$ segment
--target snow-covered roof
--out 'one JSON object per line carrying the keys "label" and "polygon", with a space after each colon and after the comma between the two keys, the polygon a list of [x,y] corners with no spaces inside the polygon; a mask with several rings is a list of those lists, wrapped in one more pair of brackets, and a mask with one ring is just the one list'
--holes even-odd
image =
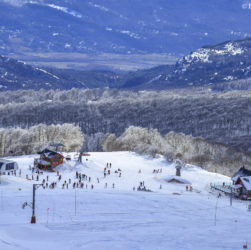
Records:
{"label": "snow-covered roof", "polygon": [[245,168],[245,166],[244,166],[240,168],[234,175],[232,179],[234,181],[235,181],[239,178],[237,177],[250,176],[251,176],[251,170]]}
{"label": "snow-covered roof", "polygon": [[48,158],[52,158],[56,155],[58,154],[55,152],[48,152],[43,154]]}
{"label": "snow-covered roof", "polygon": [[186,184],[191,184],[191,182],[178,176],[169,176],[163,179],[168,182],[175,181]]}
{"label": "snow-covered roof", "polygon": [[232,181],[236,182],[239,177],[238,175],[233,177],[232,176]]}
{"label": "snow-covered roof", "polygon": [[248,176],[244,177],[240,177],[241,181],[246,189],[251,191],[251,176]]}
{"label": "snow-covered roof", "polygon": [[6,159],[0,159],[0,162],[3,163],[13,163],[15,161],[11,161]]}

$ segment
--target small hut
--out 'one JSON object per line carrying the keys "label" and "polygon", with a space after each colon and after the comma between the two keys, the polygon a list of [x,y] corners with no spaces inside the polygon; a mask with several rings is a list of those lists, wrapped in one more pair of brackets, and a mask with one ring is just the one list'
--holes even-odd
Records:
{"label": "small hut", "polygon": [[56,151],[51,150],[46,148],[42,151],[37,153],[40,154],[40,158],[36,160],[36,164],[39,169],[50,171],[54,171],[55,167],[63,163],[64,157],[62,154]]}
{"label": "small hut", "polygon": [[178,176],[170,176],[164,179],[164,180],[169,183],[185,184],[189,184],[190,186],[191,182]]}

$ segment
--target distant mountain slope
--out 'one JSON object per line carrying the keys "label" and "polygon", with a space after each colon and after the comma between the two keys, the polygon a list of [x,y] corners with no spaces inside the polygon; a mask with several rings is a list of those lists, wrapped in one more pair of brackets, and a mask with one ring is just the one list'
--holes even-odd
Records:
{"label": "distant mountain slope", "polygon": [[186,54],[206,44],[211,44],[226,40],[243,38],[251,34],[250,22],[251,16],[251,8],[246,0],[213,0],[209,1],[193,0],[188,1],[158,0],[115,0],[88,0],[83,1],[71,0],[0,0],[0,54],[8,55],[12,53],[19,54],[53,52],[76,52],[89,54],[102,53],[142,54],[149,53],[157,53]]}
{"label": "distant mountain slope", "polygon": [[156,89],[179,88],[197,87],[206,86],[211,88],[220,90],[229,89],[251,89],[251,38],[247,38],[242,40],[228,41],[217,45],[207,46],[199,49],[182,58],[174,65],[163,65],[150,69],[131,72],[122,74],[108,71],[82,71],[35,67],[19,61],[2,56],[0,56],[0,91],[8,90],[29,89],[61,89],[82,88],[101,88],[106,87],[126,89]]}
{"label": "distant mountain slope", "polygon": [[[232,83],[243,79],[247,79],[251,77],[251,38],[247,38],[241,40],[229,41],[216,45],[203,47],[193,52],[179,60],[175,65],[171,67],[168,65],[144,71],[139,71],[133,75],[129,79],[125,79],[123,86],[125,88],[129,88],[133,87],[142,89],[147,88],[171,88],[195,86],[213,86],[220,83],[223,84]],[[140,79],[136,80],[140,74]],[[249,83],[250,87],[251,89],[251,83]]]}
{"label": "distant mountain slope", "polygon": [[52,69],[46,69],[35,67],[19,61],[2,56],[0,56],[0,91],[12,90],[25,89],[31,89],[35,90],[44,89],[57,89],[86,88],[113,86],[113,83],[117,81],[118,76],[116,73],[105,71],[91,71],[87,72],[83,71],[66,70]]}

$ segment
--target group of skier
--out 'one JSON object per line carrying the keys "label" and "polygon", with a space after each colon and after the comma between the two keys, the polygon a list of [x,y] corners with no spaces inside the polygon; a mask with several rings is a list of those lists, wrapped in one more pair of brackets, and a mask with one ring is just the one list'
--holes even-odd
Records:
{"label": "group of skier", "polygon": [[158,169],[154,169],[153,172],[154,173],[162,173],[162,168]]}

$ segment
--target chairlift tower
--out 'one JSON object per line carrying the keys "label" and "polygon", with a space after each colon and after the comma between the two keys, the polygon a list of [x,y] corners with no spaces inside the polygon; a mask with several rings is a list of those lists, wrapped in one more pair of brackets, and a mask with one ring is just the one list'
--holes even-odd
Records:
{"label": "chairlift tower", "polygon": [[33,199],[32,203],[29,203],[25,202],[22,207],[25,208],[26,206],[30,206],[32,209],[31,225],[32,224],[36,224],[35,208],[35,193],[36,189],[37,189],[44,184],[33,184]]}

